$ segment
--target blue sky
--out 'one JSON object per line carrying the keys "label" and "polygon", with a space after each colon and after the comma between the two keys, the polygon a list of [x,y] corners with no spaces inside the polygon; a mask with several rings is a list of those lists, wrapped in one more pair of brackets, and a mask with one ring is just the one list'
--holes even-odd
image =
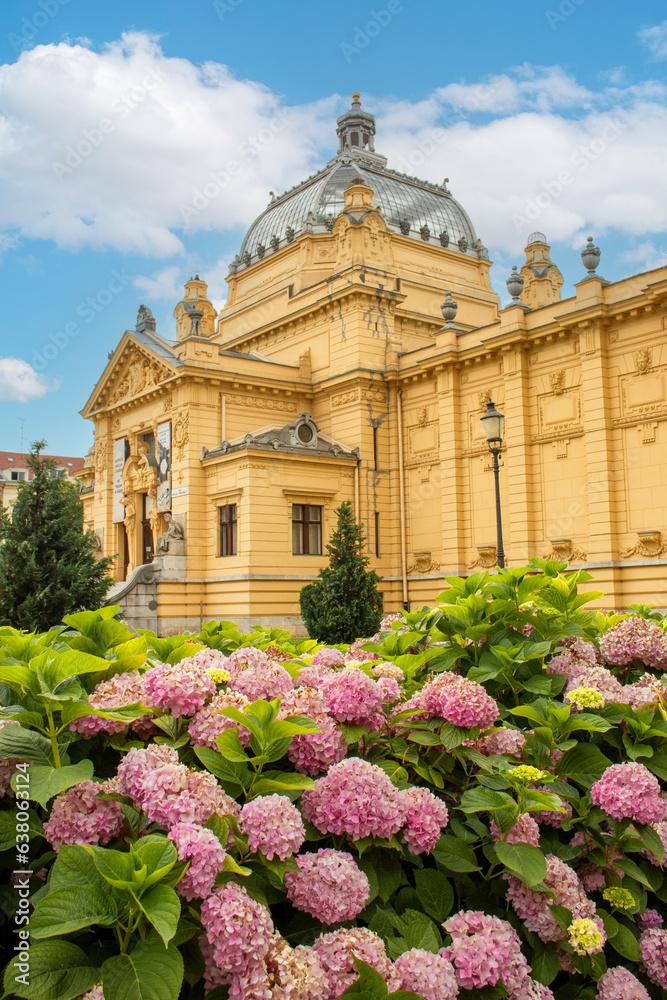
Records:
{"label": "blue sky", "polygon": [[[508,6],[485,0],[475,5],[426,0],[325,3],[264,0],[190,0],[189,4],[79,0],[22,0],[3,4],[0,18],[0,239],[3,315],[0,336],[0,448],[13,450],[35,438],[46,437],[52,453],[84,454],[92,442],[92,428],[78,414],[124,330],[132,327],[141,301],[153,308],[161,335],[173,336],[172,312],[184,281],[197,269],[208,281],[215,304],[224,302],[226,269],[253,218],[267,205],[270,189],[280,193],[323,165],[335,150],[335,119],[356,89],[378,120],[377,150],[388,156],[390,166],[439,182],[445,175],[492,255],[494,288],[506,299],[505,279],[532,230],[546,231],[565,280],[564,295],[584,275],[578,251],[591,233],[604,251],[599,271],[610,280],[667,263],[666,120],[667,25],[664,3],[597,0],[540,0]],[[241,165],[237,177],[226,170],[232,161]]]}

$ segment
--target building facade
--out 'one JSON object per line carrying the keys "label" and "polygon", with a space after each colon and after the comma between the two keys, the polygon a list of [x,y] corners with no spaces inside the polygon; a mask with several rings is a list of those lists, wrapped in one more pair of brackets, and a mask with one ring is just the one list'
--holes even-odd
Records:
{"label": "building facade", "polygon": [[141,306],[135,330],[125,332],[82,413],[95,424],[95,444],[81,475],[87,525],[99,534],[104,555],[118,554],[116,595],[140,622],[165,633],[213,618],[299,626],[298,592],[326,562],[325,548],[340,502],[350,498],[365,528],[367,553],[381,577],[386,610],[433,601],[447,576],[497,564],[493,474],[480,418],[490,398],[506,416],[501,487],[507,565],[524,565],[531,556],[557,557],[591,570],[609,608],[645,600],[664,608],[667,559],[667,267],[608,284],[596,271],[599,253],[590,240],[583,252],[582,281],[563,299],[562,279],[543,233],[530,236],[524,265],[507,282],[514,300],[504,309],[491,284],[488,253],[448,188],[398,174],[374,148],[375,122],[354,96],[351,109],[338,120],[339,151],[323,170],[273,201],[250,228],[230,269],[228,302],[217,316],[200,276],[191,277],[175,310],[175,334],[159,337],[150,310]]}
{"label": "building facade", "polygon": [[[0,505],[11,513],[16,499],[20,482],[28,481],[33,479],[33,474],[27,463],[25,453],[2,451],[0,455]],[[76,482],[84,466],[84,459],[81,457],[41,455],[42,458],[49,458],[55,464],[50,474],[54,478],[58,478]]]}

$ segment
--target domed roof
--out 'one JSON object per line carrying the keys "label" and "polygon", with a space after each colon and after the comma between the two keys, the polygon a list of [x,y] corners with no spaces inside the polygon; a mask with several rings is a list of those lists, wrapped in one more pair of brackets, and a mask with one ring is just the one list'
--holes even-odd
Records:
{"label": "domed roof", "polygon": [[488,257],[487,251],[478,240],[468,215],[447,189],[446,182],[442,185],[432,184],[387,168],[387,159],[374,151],[375,120],[371,114],[363,111],[355,93],[351,110],[338,119],[339,150],[336,156],[319,172],[272,201],[250,227],[231,270],[235,271],[291,242],[302,232],[324,232],[331,230],[345,203],[344,192],[354,179],[360,179],[374,190],[374,205],[381,213],[389,229],[418,240],[444,246],[477,257]]}

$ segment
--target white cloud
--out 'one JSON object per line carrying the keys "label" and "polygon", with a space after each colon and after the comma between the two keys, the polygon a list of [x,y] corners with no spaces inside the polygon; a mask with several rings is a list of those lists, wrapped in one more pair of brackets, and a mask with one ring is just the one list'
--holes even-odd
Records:
{"label": "white cloud", "polygon": [[[313,111],[307,107],[289,109],[262,84],[236,80],[224,66],[209,63],[199,68],[185,59],[165,57],[154,39],[144,34],[128,34],[98,53],[78,44],[43,45],[22,54],[14,64],[0,66],[0,170],[6,195],[0,214],[0,230],[51,240],[64,247],[108,247],[162,258],[183,251],[178,231],[243,226],[267,204],[269,190],[290,185],[314,166],[319,129],[307,127]],[[204,212],[196,207],[201,190],[213,191]]]}
{"label": "white cloud", "polygon": [[667,59],[667,19],[661,23],[657,25],[641,29],[638,33],[639,39],[649,50],[653,58],[660,60]]}
{"label": "white cloud", "polygon": [[[98,53],[78,42],[39,46],[0,69],[0,175],[4,192],[0,210],[0,233],[52,240],[63,247],[111,248],[158,258],[183,257],[183,266],[170,265],[134,281],[148,299],[178,301],[191,257],[185,259],[183,239],[199,231],[244,230],[266,206],[270,189],[280,193],[323,165],[336,150],[335,118],[342,108],[338,96],[291,108],[261,83],[236,79],[225,66],[210,62],[199,68],[187,60],[165,56],[154,37],[132,32]],[[667,203],[663,197],[667,158],[663,140],[667,123],[664,84],[648,79],[624,87],[622,74],[614,71],[592,91],[561,68],[524,65],[494,77],[447,85],[414,103],[382,97],[363,101],[378,117],[377,150],[388,156],[390,167],[440,183],[448,175],[454,196],[468,211],[484,242],[497,252],[516,253],[534,228],[577,244],[589,227],[596,238],[608,229],[643,239],[667,230]],[[215,303],[225,298],[226,259],[205,274]]]}
{"label": "white cloud", "polygon": [[620,259],[625,262],[630,263],[635,268],[639,267],[643,270],[650,270],[667,265],[667,244],[659,245],[652,241],[644,241],[622,253]]}
{"label": "white cloud", "polygon": [[43,396],[57,386],[52,386],[45,377],[37,372],[28,362],[16,357],[0,357],[0,401],[24,403]]}
{"label": "white cloud", "polygon": [[166,299],[175,303],[182,297],[185,278],[182,268],[178,266],[168,266],[150,276],[137,276],[133,281],[133,285],[145,293],[147,299]]}

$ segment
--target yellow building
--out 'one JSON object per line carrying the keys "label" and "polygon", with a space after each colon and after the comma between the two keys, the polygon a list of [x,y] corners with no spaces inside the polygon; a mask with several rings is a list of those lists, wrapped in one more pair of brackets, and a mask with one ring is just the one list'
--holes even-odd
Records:
{"label": "yellow building", "polygon": [[562,280],[542,233],[530,236],[524,265],[507,280],[514,301],[504,309],[491,285],[489,257],[466,214],[447,189],[392,171],[374,148],[375,122],[354,97],[351,109],[338,120],[339,151],[323,170],[271,202],[250,228],[230,270],[228,302],[217,316],[198,275],[187,282],[171,340],[159,337],[150,311],[142,305],[135,330],[125,332],[82,413],[95,424],[95,445],[82,475],[87,524],[100,534],[104,554],[118,554],[116,598],[124,603],[128,620],[168,632],[222,617],[248,623],[300,625],[298,593],[326,562],[325,548],[340,502],[351,499],[367,533],[367,555],[381,576],[386,610],[429,601],[443,588],[442,577],[497,564],[494,486],[481,417],[490,398],[506,416],[501,487],[507,565],[517,567],[535,555],[565,558],[592,571],[609,608],[644,600],[666,607],[667,527],[666,267],[609,284],[595,272],[599,253],[590,240],[582,255],[582,278],[569,298],[561,299]]}

